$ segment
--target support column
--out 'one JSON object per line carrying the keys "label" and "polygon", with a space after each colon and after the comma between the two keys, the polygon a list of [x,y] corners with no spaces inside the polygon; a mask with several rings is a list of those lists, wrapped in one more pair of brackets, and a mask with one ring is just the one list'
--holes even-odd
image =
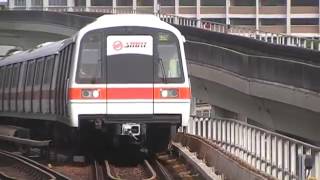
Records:
{"label": "support column", "polygon": [[44,11],[48,11],[49,5],[49,0],[43,0],[43,9]]}
{"label": "support column", "polygon": [[133,0],[133,4],[132,9],[135,13],[136,12],[137,6],[137,0]]}
{"label": "support column", "polygon": [[291,0],[287,0],[286,8],[287,12],[286,23],[286,32],[289,36],[291,33]]}
{"label": "support column", "polygon": [[200,0],[197,0],[196,3],[196,15],[197,23],[197,27],[200,27],[200,23],[201,17],[200,18],[201,11],[200,6],[201,8],[201,4]]}
{"label": "support column", "polygon": [[8,6],[10,10],[14,9],[15,5],[15,1],[13,0],[9,0],[8,2]]}
{"label": "support column", "polygon": [[319,179],[320,177],[320,162],[319,164],[320,160],[320,152],[317,152],[315,155],[315,163],[316,161],[315,165],[314,169],[315,167],[315,175],[316,179]]}
{"label": "support column", "polygon": [[[154,0],[153,3],[154,1],[153,6],[153,10],[154,14],[158,14],[156,13],[160,12],[160,5],[158,4],[158,0]],[[159,5],[159,6],[158,7],[158,5]]]}
{"label": "support column", "polygon": [[91,4],[91,0],[86,0],[86,11],[89,12],[90,10]]}
{"label": "support column", "polygon": [[179,0],[175,0],[175,15],[178,16],[179,14]]}
{"label": "support column", "polygon": [[226,9],[226,24],[230,24],[229,12],[230,6],[230,0],[226,0],[226,4],[225,9],[226,7],[225,11]]}
{"label": "support column", "polygon": [[67,3],[68,11],[72,11],[75,9],[73,9],[75,5],[74,0],[67,0]]}
{"label": "support column", "polygon": [[32,6],[31,1],[32,0],[26,0],[26,10],[30,10],[31,8],[31,4]]}
{"label": "support column", "polygon": [[256,0],[256,30],[259,30],[260,26],[260,22],[259,24],[260,19],[259,14],[260,16],[260,11],[259,11],[261,4],[260,5],[260,0]]}
{"label": "support column", "polygon": [[117,5],[117,0],[112,0],[112,7],[113,13],[112,11],[113,14],[116,13]]}

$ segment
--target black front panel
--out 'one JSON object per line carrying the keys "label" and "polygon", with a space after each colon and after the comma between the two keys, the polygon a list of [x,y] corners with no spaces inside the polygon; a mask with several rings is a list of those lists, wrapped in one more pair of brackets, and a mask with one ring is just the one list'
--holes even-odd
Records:
{"label": "black front panel", "polygon": [[[184,82],[181,57],[180,52],[179,42],[176,36],[171,32],[159,29],[140,27],[115,27],[101,30],[97,30],[89,32],[85,35],[81,41],[81,43],[76,81],[78,83],[89,83],[93,84],[98,83],[154,83],[180,83]],[[149,42],[147,37],[151,37],[153,45],[152,46],[152,54],[130,51],[123,53],[108,53],[107,49],[111,47],[117,50],[121,50],[132,47],[137,49],[144,48],[144,43]],[[119,37],[119,42],[115,41],[111,44],[109,39],[113,39]],[[128,37],[126,41],[125,35]]]}

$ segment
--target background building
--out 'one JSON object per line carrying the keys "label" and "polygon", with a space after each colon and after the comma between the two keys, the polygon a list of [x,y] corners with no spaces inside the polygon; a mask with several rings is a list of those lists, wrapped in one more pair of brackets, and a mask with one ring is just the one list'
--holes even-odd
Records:
{"label": "background building", "polygon": [[309,37],[319,37],[320,33],[320,15],[319,0],[9,0],[9,7],[12,9],[17,9],[25,7],[28,9],[37,9],[41,8],[50,9],[51,8],[66,7],[70,10],[76,7],[86,7],[87,10],[114,9],[126,11],[131,10],[141,13],[156,13],[160,8],[159,12],[200,19],[205,19],[218,22],[254,28],[265,31]]}

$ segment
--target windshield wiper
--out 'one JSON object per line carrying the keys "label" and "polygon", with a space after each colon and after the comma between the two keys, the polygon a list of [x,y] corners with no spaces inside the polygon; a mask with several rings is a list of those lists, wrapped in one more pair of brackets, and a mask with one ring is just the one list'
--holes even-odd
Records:
{"label": "windshield wiper", "polygon": [[162,58],[159,58],[160,66],[161,66],[161,70],[163,75],[163,79],[164,83],[169,83],[167,81],[166,72],[164,66],[164,64]]}

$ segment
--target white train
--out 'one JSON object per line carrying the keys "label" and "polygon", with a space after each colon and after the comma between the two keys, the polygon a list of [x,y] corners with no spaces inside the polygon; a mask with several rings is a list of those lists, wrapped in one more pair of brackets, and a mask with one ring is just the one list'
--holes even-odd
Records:
{"label": "white train", "polygon": [[0,122],[11,124],[18,124],[37,128],[38,134],[54,134],[65,139],[70,137],[84,139],[90,137],[90,132],[101,131],[114,141],[120,136],[126,136],[148,146],[164,146],[167,142],[158,144],[163,138],[166,142],[179,126],[186,126],[189,118],[191,92],[188,76],[184,48],[184,38],[177,29],[152,15],[104,15],[82,29],[72,37],[58,42],[44,43],[36,48],[14,54],[5,58],[0,61]]}

